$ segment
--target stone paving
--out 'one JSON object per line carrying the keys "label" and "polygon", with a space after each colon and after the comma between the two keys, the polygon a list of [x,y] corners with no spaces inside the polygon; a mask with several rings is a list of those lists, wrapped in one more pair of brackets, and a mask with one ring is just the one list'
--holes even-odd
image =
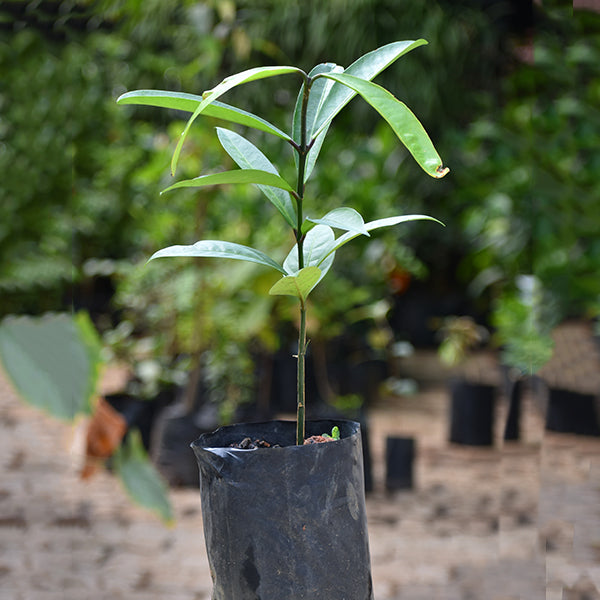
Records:
{"label": "stone paving", "polygon": [[[369,424],[375,486],[367,501],[375,600],[600,600],[600,439],[544,432],[544,419],[537,402],[526,396],[522,440],[487,448],[463,447],[447,443],[448,398],[444,385],[429,382],[416,396],[387,398],[372,409]],[[199,495],[196,490],[173,490],[172,497],[177,519],[175,527],[168,528],[130,502],[117,481],[108,473],[100,473],[87,482],[79,479],[80,458],[72,449],[81,447],[81,428],[58,423],[20,402],[0,376],[0,599],[5,600],[209,600],[211,587],[203,540]],[[415,489],[391,494],[383,490],[385,440],[388,435],[410,435],[416,438]],[[503,419],[504,403],[498,403],[498,423]]]}

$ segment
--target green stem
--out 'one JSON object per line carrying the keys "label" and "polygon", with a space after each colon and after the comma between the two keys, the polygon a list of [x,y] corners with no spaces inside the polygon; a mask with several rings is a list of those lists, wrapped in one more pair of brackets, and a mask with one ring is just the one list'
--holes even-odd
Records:
{"label": "green stem", "polygon": [[300,317],[300,325],[297,362],[297,421],[296,444],[301,446],[304,442],[305,436],[305,366],[306,344],[306,309],[304,304],[301,300]]}
{"label": "green stem", "polygon": [[[298,174],[296,198],[298,218],[296,232],[296,243],[298,250],[298,263],[299,269],[304,268],[303,243],[304,237],[302,232],[303,216],[304,182],[306,162],[309,149],[307,142],[307,109],[311,83],[311,79],[306,77],[304,85],[303,100],[301,111],[301,126],[300,141],[298,153]],[[297,368],[297,421],[296,444],[303,445],[305,432],[305,366],[306,344],[306,306],[301,298],[300,303],[300,323],[298,343]]]}

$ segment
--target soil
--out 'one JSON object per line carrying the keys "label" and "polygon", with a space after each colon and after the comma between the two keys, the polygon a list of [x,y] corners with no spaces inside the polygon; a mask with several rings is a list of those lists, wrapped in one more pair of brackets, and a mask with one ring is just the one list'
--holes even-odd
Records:
{"label": "soil", "polygon": [[307,445],[319,443],[323,443],[335,441],[335,439],[334,438],[321,435],[314,435],[307,438],[303,441],[304,445]]}
{"label": "soil", "polygon": [[277,444],[272,444],[266,441],[261,439],[257,439],[253,440],[249,437],[246,437],[240,442],[230,445],[230,447],[238,449],[246,449],[269,448],[273,448],[280,446]]}
{"label": "soil", "polygon": [[[497,405],[496,438],[494,447],[467,447],[448,443],[448,395],[443,374],[434,354],[421,353],[402,362],[400,375],[410,373],[419,380],[419,392],[412,396],[383,398],[371,408],[368,421],[374,489],[366,498],[375,600],[600,600],[600,438],[551,433],[544,430],[544,403],[528,391],[523,409],[521,441],[505,443],[499,437],[506,406],[502,396]],[[84,428],[60,424],[20,402],[0,375],[0,598],[10,600],[210,600],[211,580],[204,547],[199,494],[194,489],[172,490],[176,524],[170,529],[131,503],[115,478],[104,470],[83,481],[80,476],[85,448]],[[391,493],[385,490],[385,449],[387,436],[406,436],[415,438],[414,488]],[[495,358],[483,354],[475,370],[497,379]]]}

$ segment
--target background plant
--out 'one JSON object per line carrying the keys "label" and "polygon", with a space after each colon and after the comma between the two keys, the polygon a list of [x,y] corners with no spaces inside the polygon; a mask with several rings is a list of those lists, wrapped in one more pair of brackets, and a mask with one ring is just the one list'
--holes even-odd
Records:
{"label": "background plant", "polygon": [[[497,339],[513,348],[504,357],[524,370],[524,357],[517,358],[515,350],[518,345],[531,350],[531,363],[540,366],[540,349],[549,348],[549,328],[566,317],[591,317],[600,291],[600,248],[596,232],[600,226],[594,154],[591,150],[591,136],[599,134],[595,103],[600,79],[597,60],[600,50],[597,34],[599,22],[598,14],[577,11],[567,18],[563,9],[554,7],[543,14],[544,25],[536,31],[534,51],[529,61],[521,63],[502,81],[500,111],[481,116],[471,124],[462,142],[462,160],[470,166],[456,175],[458,187],[453,197],[460,210],[462,226],[470,243],[458,271],[473,297],[492,312],[492,322],[499,329]],[[523,293],[521,281],[535,282],[536,293]],[[546,308],[541,319],[538,306]]]}
{"label": "background plant", "polygon": [[[157,192],[168,178],[168,153],[178,115],[140,108],[132,121],[109,100],[134,85],[177,90],[200,90],[229,72],[276,62],[309,66],[327,58],[346,65],[356,56],[398,38],[422,35],[432,41],[428,48],[380,75],[382,84],[399,92],[427,124],[442,154],[462,145],[467,124],[488,111],[491,118],[503,99],[498,93],[503,76],[511,65],[507,20],[467,3],[426,2],[396,3],[380,0],[329,3],[327,10],[315,2],[167,1],[141,4],[124,0],[106,0],[98,3],[72,2],[70,11],[57,14],[59,3],[3,3],[0,52],[5,85],[0,88],[3,110],[0,161],[4,167],[3,202],[12,227],[4,228],[0,242],[0,313],[43,311],[74,307],[88,307],[102,332],[115,328],[126,314],[126,322],[106,338],[112,342],[131,330],[133,339],[115,349],[139,371],[138,358],[142,356],[144,373],[149,361],[162,369],[152,385],[178,377],[193,361],[187,356],[190,348],[199,347],[199,338],[187,337],[203,328],[190,326],[199,313],[196,296],[189,294],[177,302],[179,332],[171,336],[163,294],[164,282],[151,268],[135,271],[129,267],[174,237],[190,242],[197,238],[197,220],[178,218],[198,200],[173,194],[168,205],[156,201]],[[469,280],[465,269],[457,273],[456,264],[474,249],[458,218],[465,205],[454,181],[468,165],[453,151],[455,177],[434,184],[422,176],[386,125],[377,125],[377,115],[364,103],[354,103],[337,117],[338,125],[329,132],[325,150],[345,160],[313,172],[311,190],[320,203],[335,202],[337,192],[369,219],[384,217],[401,190],[403,211],[433,213],[449,225],[441,233],[415,223],[400,239],[391,230],[373,240],[359,240],[340,255],[327,285],[313,292],[334,301],[317,314],[324,342],[336,336],[357,303],[373,304],[383,294],[390,303],[393,335],[411,337],[402,303],[420,289],[435,288],[437,297],[450,297]],[[230,92],[232,100],[259,114],[267,105],[275,123],[284,123],[284,113],[295,92],[292,77],[263,81],[264,94],[254,94],[244,85]],[[231,206],[246,206],[239,214],[240,226],[264,222],[265,205],[252,200],[251,190],[244,205],[240,186],[227,192],[241,195]],[[185,146],[191,162],[220,154],[217,138],[194,129],[200,143]],[[258,338],[232,339],[237,348],[270,352],[283,343],[272,336],[265,341],[263,326]],[[407,270],[427,278],[420,284],[414,276],[402,297],[393,292],[394,278]],[[286,304],[271,298],[269,318],[294,320]],[[205,220],[205,231],[219,238],[225,234],[217,214]],[[252,283],[234,300],[265,297]],[[276,140],[260,139],[261,147],[271,157]],[[203,348],[215,344],[207,328]],[[29,184],[38,170],[43,175],[35,186]],[[93,107],[93,118],[76,107]],[[343,168],[357,177],[339,177]],[[176,270],[192,272],[194,268],[184,264]],[[148,311],[142,308],[141,296],[148,298]],[[221,190],[214,190],[215,203],[220,203]],[[352,281],[352,294],[334,293],[348,288]],[[273,241],[277,239],[277,224],[272,222]],[[215,306],[220,305],[218,291],[213,289]],[[372,256],[386,257],[381,267]],[[237,379],[248,382],[242,368]],[[215,321],[209,311],[204,321]]]}

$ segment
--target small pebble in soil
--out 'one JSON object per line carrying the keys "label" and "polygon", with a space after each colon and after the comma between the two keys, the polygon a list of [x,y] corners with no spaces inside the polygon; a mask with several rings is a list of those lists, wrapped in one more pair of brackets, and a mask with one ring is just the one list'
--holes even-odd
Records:
{"label": "small pebble in soil", "polygon": [[249,437],[245,437],[241,442],[231,444],[230,447],[240,449],[272,448],[279,447],[279,445],[275,444],[271,444],[263,440],[257,439],[253,440]]}

